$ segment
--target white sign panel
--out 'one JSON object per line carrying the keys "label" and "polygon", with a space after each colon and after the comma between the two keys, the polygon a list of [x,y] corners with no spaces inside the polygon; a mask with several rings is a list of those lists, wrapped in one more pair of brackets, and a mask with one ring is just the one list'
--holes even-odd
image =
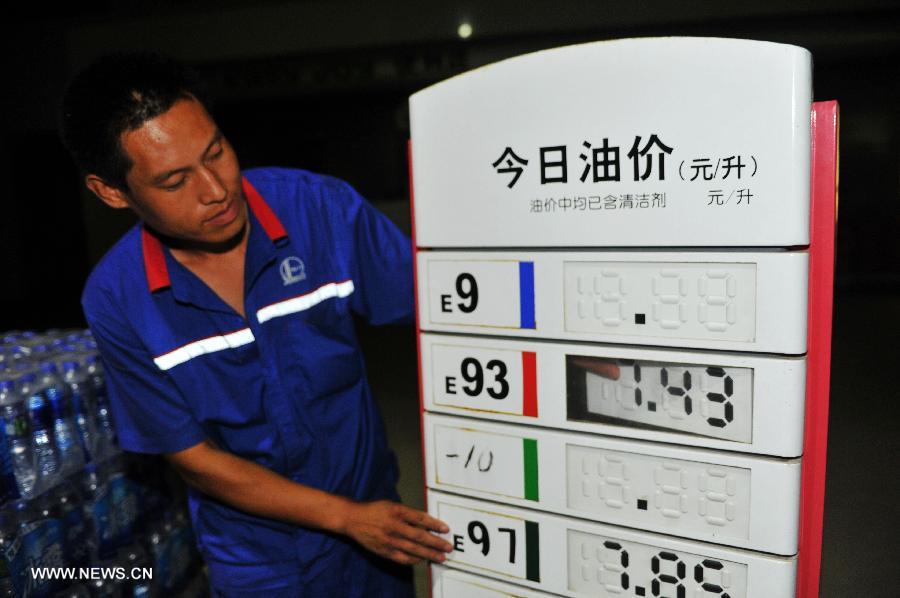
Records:
{"label": "white sign panel", "polygon": [[731,598],[793,598],[796,585],[796,557],[779,557],[597,523],[463,498],[432,491],[428,494],[429,512],[448,523],[451,531],[444,537],[458,548],[447,557],[444,565],[570,597],[673,596],[698,597],[727,595]]}
{"label": "white sign panel", "polygon": [[820,325],[827,331],[831,300],[821,304],[810,270],[829,282],[832,180],[819,148],[832,155],[834,138],[816,135],[815,155],[811,147],[811,56],[801,47],[733,39],[661,38],[599,42],[544,51],[492,64],[425,89],[411,97],[411,189],[414,217],[423,427],[429,511],[451,525],[447,537],[455,549],[434,581],[435,596],[521,595],[776,598],[816,593],[820,486],[813,475],[824,457],[824,438],[803,437],[823,399],[807,388],[822,371]]}
{"label": "white sign panel", "polygon": [[[436,485],[462,489],[475,489],[490,494],[520,499],[532,498],[525,483],[538,484],[534,474],[526,471],[529,464],[536,470],[537,447],[535,441],[515,434],[505,435],[459,427],[466,422],[459,421],[452,425],[435,425],[432,430],[435,463],[434,474]],[[528,454],[530,441],[534,446],[532,455]]]}
{"label": "white sign panel", "polygon": [[521,415],[528,412],[526,393],[533,393],[535,382],[534,353],[508,349],[499,349],[471,343],[447,336],[448,343],[431,345],[429,370],[426,378],[433,381],[435,396],[442,397],[439,402],[475,412],[484,411]]}
{"label": "white sign panel", "polygon": [[[799,457],[802,453],[806,366],[802,357],[650,349],[480,337],[464,337],[423,332],[421,342],[424,402],[426,410],[523,424],[783,457]],[[614,365],[615,378],[607,369]]]}
{"label": "white sign panel", "polygon": [[783,460],[540,429],[425,414],[425,437],[429,455],[425,468],[429,487],[610,523],[788,556],[797,553],[800,459]]}
{"label": "white sign panel", "polygon": [[433,564],[431,568],[432,598],[549,598],[553,595],[500,581]]}
{"label": "white sign panel", "polygon": [[669,346],[801,354],[806,352],[806,323],[808,254],[804,251],[736,252],[595,252],[591,253],[534,251],[526,252],[455,252],[421,251],[417,254],[420,329],[424,330]]}
{"label": "white sign panel", "polygon": [[522,322],[521,303],[519,299],[523,282],[520,278],[520,262],[512,260],[493,260],[471,261],[466,263],[464,271],[460,271],[458,260],[436,260],[428,262],[427,287],[432,290],[429,295],[429,310],[432,322],[449,324],[458,323],[468,326],[487,326],[497,328],[519,328]]}
{"label": "white sign panel", "polygon": [[811,59],[809,52],[795,46],[733,39],[660,38],[599,42],[538,52],[487,66],[424,89],[410,97],[413,186],[417,243],[421,247],[601,247],[794,246],[808,244],[810,151]]}
{"label": "white sign panel", "polygon": [[535,561],[537,524],[523,517],[484,510],[474,516],[471,509],[447,503],[439,504],[437,517],[449,525],[451,531],[446,538],[453,544],[452,560],[456,563],[463,564],[492,573],[516,579],[527,579],[540,582],[540,573]]}

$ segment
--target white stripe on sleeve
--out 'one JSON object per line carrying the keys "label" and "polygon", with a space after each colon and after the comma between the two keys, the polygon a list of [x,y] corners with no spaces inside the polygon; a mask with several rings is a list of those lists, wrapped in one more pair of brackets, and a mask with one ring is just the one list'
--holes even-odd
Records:
{"label": "white stripe on sleeve", "polygon": [[249,327],[228,334],[206,338],[195,341],[154,358],[154,362],[160,369],[165,371],[201,355],[207,354],[231,348],[236,348],[253,342],[255,339]]}
{"label": "white stripe on sleeve", "polygon": [[336,297],[341,298],[346,297],[354,292],[354,285],[352,279],[341,282],[334,282],[328,283],[309,293],[269,305],[257,311],[257,319],[260,324],[272,319],[290,314],[307,310],[327,299]]}

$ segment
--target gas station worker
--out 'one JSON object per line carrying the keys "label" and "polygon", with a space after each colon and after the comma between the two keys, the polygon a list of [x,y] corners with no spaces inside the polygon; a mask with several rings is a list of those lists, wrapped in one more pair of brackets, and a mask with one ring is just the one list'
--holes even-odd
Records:
{"label": "gas station worker", "polygon": [[452,547],[432,532],[447,533],[446,525],[425,513],[401,505],[395,487],[399,472],[369,387],[353,323],[353,313],[374,324],[411,321],[413,310],[411,242],[344,181],[300,170],[264,167],[241,172],[235,152],[208,112],[180,65],[157,55],[138,53],[105,57],[78,74],[66,90],[60,113],[62,138],[84,174],[85,185],[111,208],[132,210],[140,219],[97,264],[86,284],[81,303],[105,364],[110,399],[122,449],[164,455],[189,486],[189,508],[198,546],[207,563],[214,596],[412,596],[409,565],[423,559],[442,561]]}

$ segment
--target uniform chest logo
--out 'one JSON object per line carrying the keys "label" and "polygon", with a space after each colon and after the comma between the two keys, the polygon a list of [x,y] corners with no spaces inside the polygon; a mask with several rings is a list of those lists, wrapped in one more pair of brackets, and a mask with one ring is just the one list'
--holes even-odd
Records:
{"label": "uniform chest logo", "polygon": [[306,279],[305,266],[304,262],[299,258],[295,256],[291,256],[282,261],[279,268],[284,285],[292,284]]}

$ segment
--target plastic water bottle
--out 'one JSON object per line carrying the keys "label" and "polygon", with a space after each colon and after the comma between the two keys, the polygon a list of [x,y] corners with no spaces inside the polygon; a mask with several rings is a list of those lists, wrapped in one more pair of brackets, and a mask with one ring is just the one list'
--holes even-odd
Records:
{"label": "plastic water bottle", "polygon": [[131,543],[133,530],[138,519],[138,495],[136,485],[127,474],[124,457],[120,455],[109,460],[104,466],[104,473],[109,490],[110,500],[111,519],[114,530],[112,541],[115,546],[122,546]]}
{"label": "plastic water bottle", "polygon": [[79,479],[84,512],[90,523],[92,534],[91,542],[93,547],[93,557],[98,558],[108,558],[114,554],[116,548],[115,539],[117,532],[113,516],[110,489],[103,474],[103,469],[93,462],[86,465]]}
{"label": "plastic water bottle", "polygon": [[6,363],[7,369],[17,372],[21,372],[31,366],[29,364],[28,349],[22,346],[16,345],[9,350]]}
{"label": "plastic water bottle", "polygon": [[[151,562],[144,548],[137,543],[133,543],[124,547],[120,550],[118,559],[119,565],[129,572],[133,572],[140,576],[142,571],[150,569]],[[130,598],[156,598],[159,594],[152,578],[148,579],[135,578],[127,581],[123,585],[123,596]]]}
{"label": "plastic water bottle", "polygon": [[154,561],[154,577],[164,591],[170,592],[184,582],[191,566],[195,559],[190,523],[184,513],[180,510],[168,513],[161,523],[151,528],[149,536],[150,551]]}
{"label": "plastic water bottle", "polygon": [[96,459],[99,454],[99,438],[97,429],[96,418],[97,409],[92,390],[86,375],[81,369],[77,361],[67,359],[63,364],[63,380],[68,385],[71,396],[71,400],[75,421],[86,462]]}
{"label": "plastic water bottle", "polygon": [[20,498],[30,498],[34,496],[37,477],[32,446],[31,428],[28,411],[24,398],[18,393],[13,380],[2,380],[0,384],[0,414],[12,472],[14,479],[15,488],[10,487],[6,494],[11,498],[15,498],[16,492]]}
{"label": "plastic water bottle", "polygon": [[53,436],[53,416],[50,402],[37,382],[35,374],[30,373],[20,378],[20,393],[26,402],[32,431],[32,447],[37,475],[37,481],[35,485],[35,493],[39,493],[48,488],[52,487],[57,481],[60,469],[59,460]]}
{"label": "plastic water bottle", "polygon": [[16,598],[23,594],[25,577],[24,555],[19,534],[18,518],[15,512],[10,510],[0,511],[0,558],[0,598]]}
{"label": "plastic water bottle", "polygon": [[66,557],[70,566],[86,566],[90,560],[92,552],[91,535],[92,530],[88,519],[83,511],[81,495],[72,483],[64,480],[57,488],[50,499],[55,505],[63,525],[64,544]]}
{"label": "plastic water bottle", "polygon": [[[114,578],[109,578],[105,579],[101,577],[87,582],[91,598],[123,598],[123,594],[121,588],[121,581]],[[116,562],[112,560],[102,560],[94,563],[93,566],[104,568],[116,567]]]}
{"label": "plastic water bottle", "polygon": [[62,525],[55,512],[35,508],[25,500],[13,502],[13,507],[19,515],[19,531],[25,556],[26,580],[24,596],[45,596],[61,587],[61,580],[42,578],[32,575],[30,570],[40,568],[56,568],[64,566],[64,558],[62,534]]}
{"label": "plastic water bottle", "polygon": [[116,450],[117,444],[115,430],[109,405],[104,372],[98,355],[93,354],[88,356],[86,360],[87,372],[96,403],[98,431],[101,438],[101,451],[104,456]]}
{"label": "plastic water bottle", "polygon": [[84,464],[84,455],[75,423],[73,417],[71,402],[71,394],[68,387],[60,378],[54,362],[43,362],[40,367],[41,376],[39,383],[43,389],[43,393],[49,401],[52,413],[54,438],[59,459],[61,475],[65,476],[81,469]]}
{"label": "plastic water bottle", "polygon": [[31,351],[30,355],[33,360],[37,361],[41,361],[47,358],[51,353],[50,347],[44,343],[40,343],[31,346]]}
{"label": "plastic water bottle", "polygon": [[67,587],[54,595],[53,598],[91,598],[91,594],[85,586],[81,584],[77,584]]}
{"label": "plastic water bottle", "polygon": [[193,534],[189,519],[183,510],[177,510],[175,518],[175,524],[173,532],[174,545],[173,552],[173,558],[178,565],[178,584],[184,583],[191,566],[195,561],[195,546],[193,542]]}
{"label": "plastic water bottle", "polygon": [[172,528],[168,515],[149,527],[146,540],[154,574],[154,579],[160,588],[166,590],[170,589],[174,586],[175,578],[174,564],[172,562],[172,548],[171,544]]}

